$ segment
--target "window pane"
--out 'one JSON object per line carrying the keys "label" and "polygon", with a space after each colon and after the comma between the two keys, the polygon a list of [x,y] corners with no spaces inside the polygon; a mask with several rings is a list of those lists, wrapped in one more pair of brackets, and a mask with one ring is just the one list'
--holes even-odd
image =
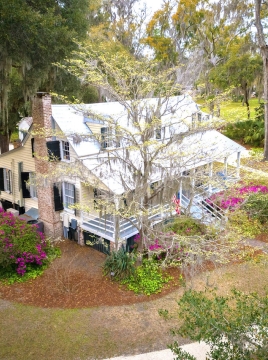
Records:
{"label": "window pane", "polygon": [[62,153],[63,159],[68,160],[70,160],[69,142],[62,141]]}

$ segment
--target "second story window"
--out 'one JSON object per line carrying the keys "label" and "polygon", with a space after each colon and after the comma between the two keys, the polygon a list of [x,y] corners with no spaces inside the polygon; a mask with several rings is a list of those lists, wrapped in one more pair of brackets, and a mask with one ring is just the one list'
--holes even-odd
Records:
{"label": "second story window", "polygon": [[114,145],[114,138],[113,133],[111,128],[107,127],[102,127],[101,130],[101,147],[104,149],[115,146]]}
{"label": "second story window", "polygon": [[162,131],[161,127],[158,127],[155,131],[155,138],[156,140],[160,140],[162,137]]}
{"label": "second story window", "polygon": [[101,130],[101,145],[102,149],[111,148],[116,148],[120,147],[120,140],[119,133],[117,130],[110,127],[102,127]]}
{"label": "second story window", "polygon": [[67,141],[62,141],[61,144],[62,159],[65,160],[69,161],[70,159],[70,151],[69,142]]}

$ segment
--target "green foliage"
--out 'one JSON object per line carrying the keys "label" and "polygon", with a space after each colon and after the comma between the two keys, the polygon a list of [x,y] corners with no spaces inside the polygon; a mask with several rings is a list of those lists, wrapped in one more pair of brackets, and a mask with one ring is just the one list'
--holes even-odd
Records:
{"label": "green foliage", "polygon": [[257,220],[263,225],[267,223],[268,217],[268,194],[265,194],[258,193],[250,195],[247,201],[243,207],[250,217]]}
{"label": "green foliage", "polygon": [[31,264],[27,266],[27,271],[24,276],[22,276],[12,270],[12,269],[8,271],[0,271],[0,280],[4,282],[3,283],[7,284],[20,283],[25,282],[31,279],[34,279],[43,274],[44,270],[48,267],[48,263],[40,267],[37,267]]}
{"label": "green foliage", "polygon": [[174,219],[172,223],[167,226],[165,230],[166,232],[171,231],[179,235],[184,236],[201,235],[205,233],[205,225],[194,219],[190,217],[184,216],[179,216]]}
{"label": "green foliage", "polygon": [[251,218],[248,213],[248,212],[243,209],[238,210],[233,212],[230,212],[228,216],[228,221],[226,226],[226,230],[233,234],[236,238],[237,236],[248,237],[253,238],[254,237],[262,232],[262,226],[260,222],[255,218]]}
{"label": "green foliage", "polygon": [[29,116],[28,100],[37,90],[50,91],[53,87],[57,73],[53,64],[58,61],[63,61],[76,46],[74,38],[81,40],[85,37],[88,25],[87,13],[88,13],[89,0],[64,0],[59,2],[54,0],[41,1],[37,0],[26,1],[22,0],[15,0],[5,1],[1,0],[0,5],[1,22],[0,33],[1,52],[0,83],[1,113],[0,120],[0,131],[7,139],[10,132],[14,131],[20,116]]}
{"label": "green foliage", "polygon": [[130,276],[134,273],[135,267],[134,269],[135,259],[136,261],[134,254],[132,254],[128,253],[123,247],[116,251],[112,251],[111,254],[106,257],[103,267],[103,270],[105,275],[109,275],[112,273],[114,274],[113,277],[116,280],[121,280],[126,278]]}
{"label": "green foliage", "polygon": [[150,259],[144,259],[142,265],[136,268],[135,273],[121,282],[123,284],[127,285],[128,289],[133,291],[137,294],[144,294],[149,295],[160,292],[165,284],[173,278],[163,274],[157,263]]}
{"label": "green foliage", "polygon": [[223,132],[225,135],[234,140],[238,140],[242,141],[247,144],[258,147],[259,146],[263,146],[264,138],[264,105],[263,103],[258,106],[260,107],[255,108],[256,115],[254,120],[237,121],[237,122],[227,125]]}
{"label": "green foliage", "polygon": [[[210,347],[209,358],[215,360],[249,360],[254,359],[263,360],[267,359],[268,345],[268,319],[267,315],[268,307],[268,295],[262,297],[254,293],[247,295],[236,290],[232,290],[232,295],[228,296],[219,296],[212,291],[198,292],[190,290],[185,292],[178,304],[179,308],[178,316],[184,323],[177,329],[172,332],[195,341],[205,341]],[[172,350],[177,356],[176,360],[195,359],[190,357],[185,357],[185,354],[179,351],[177,343],[170,346]]]}

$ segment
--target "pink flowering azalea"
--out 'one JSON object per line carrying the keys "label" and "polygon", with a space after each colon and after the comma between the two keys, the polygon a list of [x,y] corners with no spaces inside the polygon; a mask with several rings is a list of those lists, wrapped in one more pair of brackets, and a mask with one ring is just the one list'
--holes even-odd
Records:
{"label": "pink flowering azalea", "polygon": [[249,186],[244,186],[235,190],[235,194],[233,197],[232,195],[224,199],[224,192],[221,192],[214,194],[207,199],[206,200],[207,203],[212,206],[215,203],[221,207],[223,209],[234,209],[238,207],[244,200],[245,196],[250,194],[251,193],[257,193],[259,192],[264,193],[268,193],[268,187],[263,185],[247,185]]}

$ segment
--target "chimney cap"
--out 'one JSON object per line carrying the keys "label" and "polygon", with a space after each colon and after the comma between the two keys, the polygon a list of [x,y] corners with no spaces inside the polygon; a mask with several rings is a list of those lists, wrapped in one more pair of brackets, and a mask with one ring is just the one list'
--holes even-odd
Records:
{"label": "chimney cap", "polygon": [[39,91],[41,92],[36,92],[36,96],[40,98],[41,98],[46,95],[50,95],[49,92],[43,92]]}

